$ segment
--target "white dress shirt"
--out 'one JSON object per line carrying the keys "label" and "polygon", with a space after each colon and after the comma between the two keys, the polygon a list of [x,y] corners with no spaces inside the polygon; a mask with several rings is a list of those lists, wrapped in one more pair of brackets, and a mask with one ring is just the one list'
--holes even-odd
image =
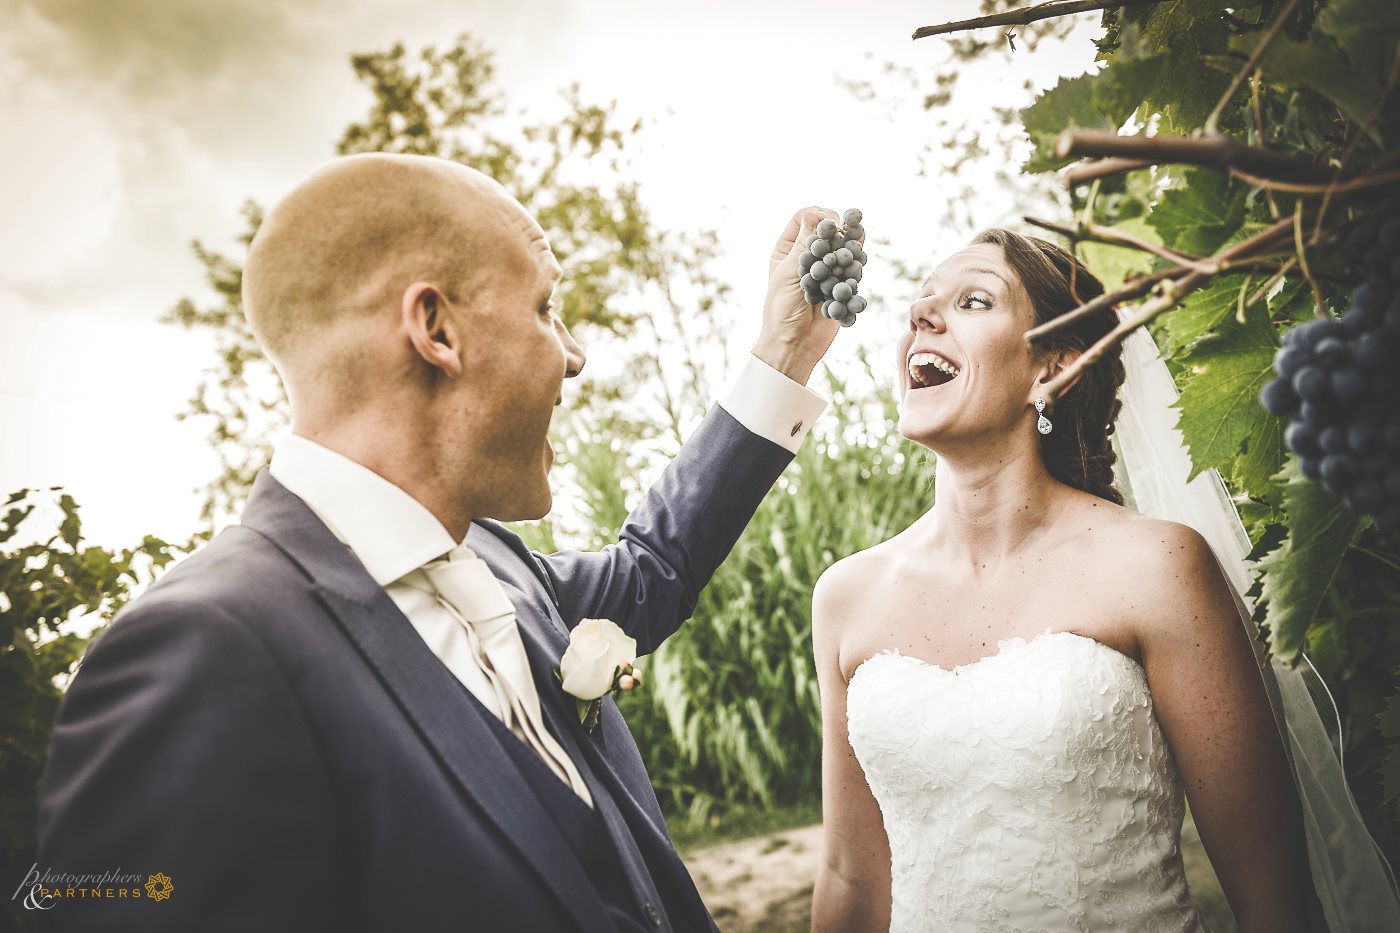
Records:
{"label": "white dress shirt", "polygon": [[[436,600],[421,566],[444,555],[458,545],[437,518],[407,492],[362,465],[306,438],[288,434],[279,442],[270,466],[271,476],[299,498],[359,560],[452,674],[500,719],[494,692],[473,653],[456,648],[458,622]],[[720,405],[747,429],[795,453],[826,403],[821,397],[751,356]],[[463,543],[470,547],[471,532]]]}

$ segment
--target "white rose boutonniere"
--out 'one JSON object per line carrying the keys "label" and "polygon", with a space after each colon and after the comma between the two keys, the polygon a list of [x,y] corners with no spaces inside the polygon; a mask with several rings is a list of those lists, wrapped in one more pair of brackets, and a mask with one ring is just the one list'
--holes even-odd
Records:
{"label": "white rose boutonniere", "polygon": [[562,658],[558,675],[564,690],[577,700],[581,723],[591,732],[596,727],[601,710],[603,697],[615,692],[633,689],[641,684],[641,671],[635,667],[636,641],[609,619],[584,619],[572,630],[569,644]]}

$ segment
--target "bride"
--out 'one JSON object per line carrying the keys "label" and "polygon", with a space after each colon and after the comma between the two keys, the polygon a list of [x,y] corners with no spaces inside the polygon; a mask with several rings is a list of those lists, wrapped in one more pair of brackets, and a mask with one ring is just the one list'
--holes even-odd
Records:
{"label": "bride", "polygon": [[992,229],[939,265],[913,304],[899,350],[901,433],[938,454],[935,503],[914,525],[886,542],[838,562],[823,575],[813,595],[814,648],[822,697],[824,856],[814,895],[813,930],[1195,931],[1207,929],[1187,888],[1179,846],[1184,797],[1242,932],[1305,930],[1311,891],[1304,831],[1289,766],[1233,591],[1203,538],[1187,526],[1145,517],[1125,507],[1113,484],[1111,433],[1125,371],[1116,350],[1088,370],[1043,416],[1036,409],[1047,383],[1116,322],[1112,310],[1057,333],[1047,346],[1030,349],[1023,332],[1103,293],[1102,285],[1064,249],[1034,238]]}

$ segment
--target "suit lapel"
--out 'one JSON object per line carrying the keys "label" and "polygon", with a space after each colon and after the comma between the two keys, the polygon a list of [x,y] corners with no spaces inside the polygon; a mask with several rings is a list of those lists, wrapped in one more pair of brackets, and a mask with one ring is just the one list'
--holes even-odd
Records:
{"label": "suit lapel", "polygon": [[[597,739],[583,731],[578,719],[574,698],[564,692],[554,673],[569,641],[561,626],[549,618],[541,619],[529,595],[517,585],[518,575],[507,569],[517,562],[507,547],[493,535],[488,546],[482,537],[472,539],[473,550],[487,560],[516,609],[517,620],[541,700],[542,713],[551,732],[580,767],[615,846],[635,885],[640,881],[648,889],[637,892],[646,900],[660,897],[654,886],[654,873],[660,866],[648,865],[637,834],[646,833],[649,851],[668,854],[669,867],[682,889],[693,901],[689,908],[698,916],[710,916],[688,873],[669,840],[659,830],[614,771]],[[606,700],[603,716],[621,716],[613,701]],[[681,926],[681,917],[671,916],[672,926]],[[622,808],[629,808],[630,820]]]}
{"label": "suit lapel", "polygon": [[267,537],[307,575],[316,595],[445,768],[478,809],[523,856],[584,929],[606,929],[611,925],[596,890],[535,794],[519,792],[523,779],[482,717],[490,714],[465,699],[453,676],[425,644],[400,611],[352,555],[299,500],[264,471],[258,477],[241,524]]}

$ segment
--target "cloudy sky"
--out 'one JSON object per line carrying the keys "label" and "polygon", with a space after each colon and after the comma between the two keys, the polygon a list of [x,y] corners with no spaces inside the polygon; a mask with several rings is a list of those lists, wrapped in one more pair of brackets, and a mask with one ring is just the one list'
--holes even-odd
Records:
{"label": "cloudy sky", "polygon": [[[807,203],[864,208],[872,234],[889,237],[907,257],[930,256],[955,248],[960,234],[929,224],[939,207],[938,179],[917,177],[917,148],[929,141],[929,125],[916,107],[895,116],[840,89],[837,77],[879,80],[883,61],[930,71],[944,58],[940,39],[909,41],[915,26],[975,14],[976,1],[851,3],[847,0],[714,0],[708,3],[534,0],[198,0],[0,0],[0,207],[0,495],[24,485],[65,485],[82,504],[88,536],[107,545],[129,545],[147,531],[179,540],[196,528],[200,485],[217,471],[200,426],[174,420],[211,357],[207,339],[156,322],[181,296],[202,296],[200,270],[189,250],[192,239],[231,250],[246,197],[270,204],[328,156],[345,125],[363,115],[369,99],[348,68],[351,53],[386,49],[398,40],[415,49],[469,32],[496,53],[500,88],[517,107],[550,107],[561,87],[578,80],[587,99],[617,100],[622,113],[653,118],[634,154],[650,205],[667,227],[719,227],[728,250],[723,265],[740,299],[761,302],[767,250],[791,211]],[[1077,37],[1033,53],[999,53],[962,81],[951,107],[965,115],[1024,100],[1023,79],[1043,85],[1092,65],[1091,15]],[[985,224],[1008,221],[1016,208],[989,191]],[[813,114],[826,118],[830,138],[812,139]],[[872,329],[860,339],[884,342]]]}

